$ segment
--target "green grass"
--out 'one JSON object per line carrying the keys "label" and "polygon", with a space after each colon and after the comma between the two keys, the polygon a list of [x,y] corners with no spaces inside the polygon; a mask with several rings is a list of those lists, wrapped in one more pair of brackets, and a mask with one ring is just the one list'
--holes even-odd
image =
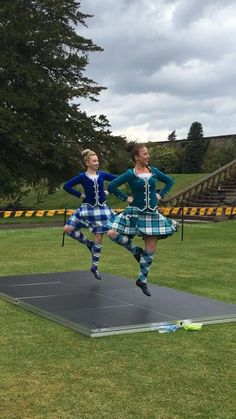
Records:
{"label": "green grass", "polygon": [[[18,218],[12,217],[4,218],[0,218],[0,226],[3,225],[9,225],[9,224],[14,227],[14,225],[21,224],[25,224],[29,225],[32,224],[59,223],[64,224],[64,215],[46,216],[46,215],[42,217],[38,217],[34,216],[27,218],[29,217],[22,216]],[[69,218],[69,216],[66,217]]]}
{"label": "green grass", "polygon": [[169,198],[173,196],[182,190],[201,180],[202,179],[207,176],[207,174],[199,173],[197,174],[173,174],[172,176],[175,182],[170,192],[167,196]]}
{"label": "green grass", "polygon": [[[235,417],[235,396],[233,383],[235,376],[235,324],[205,326],[200,332],[187,332],[182,330],[175,333],[162,335],[154,332],[90,339],[4,301],[0,301],[1,321],[0,354],[1,372],[0,391],[3,396],[0,409],[1,418],[51,418],[130,418],[187,419],[194,418],[231,419]],[[220,223],[189,225],[185,227],[184,241],[180,242],[180,234],[160,242],[150,274],[150,282],[188,291],[236,304],[235,272],[236,268],[235,250],[236,228],[235,220]],[[61,232],[59,228],[46,229],[0,230],[0,275],[6,275],[89,269],[88,251],[81,245],[67,238],[65,248],[60,248]],[[138,268],[130,254],[105,238],[100,267],[104,271],[135,279]]]}

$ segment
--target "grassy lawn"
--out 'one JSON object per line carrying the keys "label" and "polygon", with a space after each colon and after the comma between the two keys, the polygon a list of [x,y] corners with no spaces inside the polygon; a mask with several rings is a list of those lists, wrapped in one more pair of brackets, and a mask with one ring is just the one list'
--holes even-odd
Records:
{"label": "grassy lawn", "polygon": [[[3,396],[0,409],[1,418],[69,418],[156,418],[161,419],[184,418],[235,418],[233,381],[235,377],[235,324],[205,326],[200,332],[179,331],[175,333],[162,335],[156,332],[143,333],[95,339],[85,337],[48,320],[44,319],[4,301],[0,301],[1,321],[0,354],[1,375],[0,388]],[[192,292],[236,304],[235,274],[236,270],[235,248],[236,230],[235,220],[227,222],[186,226],[184,241],[180,242],[180,233],[170,239],[161,241],[150,275],[151,282]],[[61,248],[61,229],[0,230],[0,275],[6,275],[88,269],[89,265],[88,250],[67,237],[65,247]],[[138,269],[129,253],[117,246],[112,244],[105,238],[100,267],[104,271],[135,279]]]}

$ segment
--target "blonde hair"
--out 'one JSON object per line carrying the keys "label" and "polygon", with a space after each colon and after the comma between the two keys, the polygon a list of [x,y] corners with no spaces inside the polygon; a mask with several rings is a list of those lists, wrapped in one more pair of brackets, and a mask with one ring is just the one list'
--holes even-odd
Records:
{"label": "blonde hair", "polygon": [[87,162],[91,156],[98,155],[95,152],[89,149],[85,149],[87,150],[83,150],[82,153],[81,152],[83,159],[84,157],[84,162]]}

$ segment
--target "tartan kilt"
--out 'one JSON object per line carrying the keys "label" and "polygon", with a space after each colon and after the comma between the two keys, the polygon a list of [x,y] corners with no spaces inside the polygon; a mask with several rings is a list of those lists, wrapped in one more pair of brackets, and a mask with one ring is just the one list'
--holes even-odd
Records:
{"label": "tartan kilt", "polygon": [[123,212],[119,214],[108,222],[108,228],[118,232],[125,235],[134,236],[136,235],[141,236],[147,235],[148,236],[158,236],[158,238],[166,238],[171,235],[178,230],[179,225],[176,221],[163,216],[157,209],[154,211],[142,211],[137,208],[133,207],[128,207]]}
{"label": "tartan kilt", "polygon": [[100,234],[106,233],[107,229],[107,224],[110,219],[115,217],[115,214],[106,203],[101,206],[96,206],[92,207],[91,205],[87,204],[82,204],[70,217],[65,224],[75,228],[76,229],[87,228],[93,233],[102,233]]}

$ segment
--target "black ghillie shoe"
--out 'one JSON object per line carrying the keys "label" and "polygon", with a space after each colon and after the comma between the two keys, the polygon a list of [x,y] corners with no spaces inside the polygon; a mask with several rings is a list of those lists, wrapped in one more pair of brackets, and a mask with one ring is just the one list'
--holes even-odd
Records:
{"label": "black ghillie shoe", "polygon": [[141,288],[141,289],[145,295],[150,297],[151,295],[150,291],[148,289],[147,284],[139,279],[136,281],[136,285],[140,288]]}
{"label": "black ghillie shoe", "polygon": [[137,247],[136,252],[133,254],[134,258],[138,261],[136,262],[140,262],[141,257],[143,253],[143,249],[141,247]]}
{"label": "black ghillie shoe", "polygon": [[100,273],[97,268],[98,267],[93,267],[92,266],[91,271],[96,279],[99,280],[103,279],[102,278],[102,277]]}

